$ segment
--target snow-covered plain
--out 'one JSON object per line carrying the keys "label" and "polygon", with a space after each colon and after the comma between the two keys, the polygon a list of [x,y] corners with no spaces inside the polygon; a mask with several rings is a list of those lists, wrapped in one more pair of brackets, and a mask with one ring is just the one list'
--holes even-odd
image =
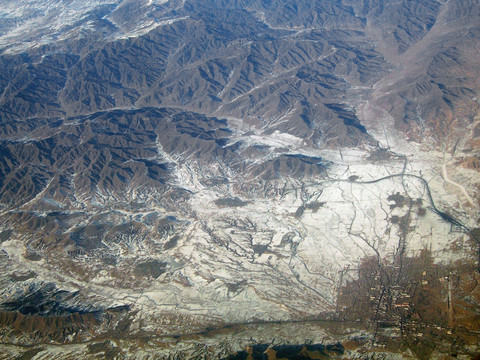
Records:
{"label": "snow-covered plain", "polygon": [[[73,272],[60,271],[68,257],[66,253],[46,262],[27,261],[23,256],[26,250],[20,241],[12,240],[1,243],[0,249],[8,259],[7,266],[11,272],[21,272],[26,266],[46,282],[54,282],[68,290],[80,290],[86,300],[109,307],[129,304],[137,312],[132,329],[168,334],[195,331],[207,326],[258,321],[293,320],[317,316],[335,309],[340,283],[341,274],[344,269],[354,270],[365,257],[376,256],[391,264],[399,254],[414,255],[425,249],[432,250],[436,262],[449,263],[473,255],[466,243],[467,234],[455,231],[433,211],[424,180],[428,181],[436,207],[453,211],[469,226],[469,215],[478,211],[465,201],[456,210],[449,205],[461,201],[461,194],[449,192],[440,166],[430,159],[441,154],[423,153],[408,156],[405,175],[401,176],[405,158],[399,158],[386,161],[372,161],[368,159],[368,152],[356,149],[338,151],[313,149],[299,145],[295,151],[332,160],[326,176],[301,180],[289,178],[271,181],[268,192],[258,191],[255,197],[238,190],[251,181],[233,173],[230,184],[211,187],[203,185],[199,178],[203,174],[215,175],[219,170],[213,163],[209,168],[186,164],[177,167],[177,184],[193,193],[182,211],[172,212],[155,204],[155,196],[145,190],[130,195],[149,199],[152,206],[133,211],[118,206],[107,212],[115,223],[144,220],[150,213],[161,217],[174,216],[182,226],[163,236],[148,231],[145,242],[127,235],[115,242],[105,240],[101,251],[117,259],[116,268],[102,266],[98,260],[101,254],[90,253],[79,256],[76,261],[85,271],[81,277]],[[139,278],[131,275],[131,266],[148,259],[154,259],[167,263],[167,271],[156,278]],[[278,143],[291,142],[300,143],[294,137],[273,133],[270,139],[251,136],[251,140],[275,147]],[[236,206],[220,206],[216,199],[237,198],[243,200]],[[177,237],[176,246],[165,250],[160,244],[173,236]],[[403,232],[398,219],[409,214],[408,233]],[[10,298],[12,289],[8,286],[1,296],[2,303]],[[106,203],[105,194],[98,193],[99,203]],[[412,199],[411,205],[404,199]]]}
{"label": "snow-covered plain", "polygon": [[[301,178],[284,177],[267,181],[248,177],[232,168],[224,169],[217,163],[206,164],[179,154],[169,154],[157,143],[158,157],[174,165],[174,186],[189,193],[188,200],[179,200],[167,208],[161,200],[163,194],[151,188],[130,187],[123,197],[101,191],[75,194],[78,208],[86,211],[81,221],[67,229],[66,235],[102,216],[106,223],[136,225],[141,231],[103,235],[99,248],[72,255],[76,247],[71,244],[40,260],[28,258],[28,240],[16,235],[0,244],[1,271],[10,276],[34,273],[35,278],[24,281],[20,286],[5,276],[1,281],[0,303],[8,302],[27,288],[39,283],[54,283],[61,290],[81,292],[76,302],[107,308],[128,305],[135,314],[130,330],[132,334],[144,332],[160,335],[184,334],[227,324],[298,320],[313,318],[335,310],[343,274],[348,269],[348,276],[355,277],[355,271],[364,258],[374,256],[392,265],[400,255],[414,256],[427,249],[432,251],[435,262],[449,264],[476,256],[467,241],[469,235],[454,228],[433,211],[435,207],[452,214],[468,227],[475,227],[479,212],[474,189],[476,172],[455,166],[454,160],[443,153],[415,144],[394,130],[393,119],[375,109],[368,102],[360,107],[358,114],[368,131],[392,156],[382,160],[371,158],[372,148],[331,149],[314,147],[292,134],[251,129],[240,119],[228,119],[229,127],[235,130],[231,142],[240,142],[242,150],[257,146],[271,149],[267,157],[252,160],[253,166],[288,153],[325,160],[325,172],[320,175]],[[0,49],[10,53],[79,35],[79,31],[88,31],[93,21],[105,23],[105,37],[115,39],[140,35],[183,18],[140,18],[133,24],[124,23],[117,15],[127,1],[69,1],[59,6],[57,1],[7,1],[0,4],[0,17],[6,25],[0,31]],[[136,273],[137,266],[153,260],[165,265],[165,271],[157,276]],[[85,350],[79,345],[68,348],[51,348],[60,354],[72,356]],[[24,207],[35,207],[35,202],[54,202],[42,192]],[[144,5],[154,7],[164,2],[148,0]],[[115,265],[105,265],[104,258],[115,259]],[[129,205],[134,202],[143,204],[135,209]],[[227,182],[208,181],[227,177]],[[38,217],[46,217],[45,212],[37,211]],[[409,219],[406,227],[399,219]],[[66,208],[65,204],[57,202],[58,208]],[[159,219],[153,226],[149,218]]]}

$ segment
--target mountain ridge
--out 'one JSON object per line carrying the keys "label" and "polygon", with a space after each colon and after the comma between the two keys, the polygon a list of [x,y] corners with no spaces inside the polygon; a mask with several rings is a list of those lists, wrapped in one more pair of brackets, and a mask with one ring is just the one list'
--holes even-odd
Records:
{"label": "mountain ridge", "polygon": [[[252,0],[210,1],[97,1],[60,3],[24,0],[20,9],[11,0],[0,6],[0,172],[0,336],[0,350],[12,357],[25,354],[23,346],[33,346],[35,358],[87,358],[103,353],[118,357],[139,356],[227,357],[256,344],[320,344],[324,347],[339,343],[344,357],[361,358],[380,352],[385,357],[435,358],[445,355],[473,356],[480,351],[475,340],[480,294],[477,290],[479,195],[478,38],[480,5],[473,1],[395,1],[355,0],[301,2],[290,0],[276,2]],[[68,314],[47,311],[60,308],[71,310]]]}

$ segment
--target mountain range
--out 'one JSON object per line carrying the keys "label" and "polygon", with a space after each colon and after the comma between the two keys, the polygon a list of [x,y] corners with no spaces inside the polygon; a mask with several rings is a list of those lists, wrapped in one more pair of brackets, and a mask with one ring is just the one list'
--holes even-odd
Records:
{"label": "mountain range", "polygon": [[479,307],[480,183],[480,4],[473,0],[314,0],[307,2],[295,0],[88,0],[4,0],[0,6],[0,309],[0,358],[149,358],[300,358],[441,358],[478,356]]}

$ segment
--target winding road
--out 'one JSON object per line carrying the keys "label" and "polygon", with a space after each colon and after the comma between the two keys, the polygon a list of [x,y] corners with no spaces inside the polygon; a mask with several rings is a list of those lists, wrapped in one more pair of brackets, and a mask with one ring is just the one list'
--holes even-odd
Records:
{"label": "winding road", "polygon": [[460,184],[457,183],[453,181],[448,178],[446,165],[445,162],[442,166],[442,175],[446,183],[452,184],[453,185],[459,188],[466,198],[469,203],[473,206],[475,205],[472,199],[468,194],[464,187]]}

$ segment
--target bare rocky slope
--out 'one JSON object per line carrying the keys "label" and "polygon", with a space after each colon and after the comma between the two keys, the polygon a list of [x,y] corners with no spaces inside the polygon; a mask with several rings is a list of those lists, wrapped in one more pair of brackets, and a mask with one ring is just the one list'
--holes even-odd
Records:
{"label": "bare rocky slope", "polygon": [[5,0],[0,9],[0,358],[202,358],[371,358],[426,358],[473,357],[478,355],[480,296],[479,281],[480,135],[479,95],[480,82],[480,4],[470,0],[385,1],[367,0],[263,1],[249,0],[93,1]]}

